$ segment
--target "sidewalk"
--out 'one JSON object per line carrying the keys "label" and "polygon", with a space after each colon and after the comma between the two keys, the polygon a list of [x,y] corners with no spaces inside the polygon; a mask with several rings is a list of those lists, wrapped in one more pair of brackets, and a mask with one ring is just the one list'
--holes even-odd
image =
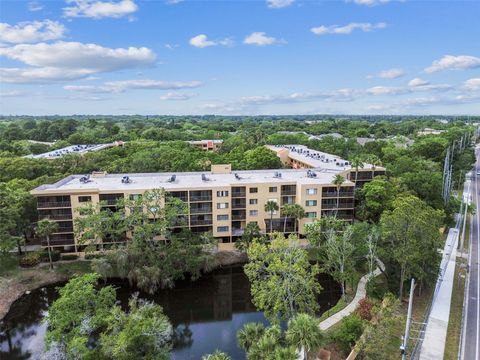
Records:
{"label": "sidewalk", "polygon": [[420,352],[419,360],[437,360],[443,358],[450,312],[451,297],[452,293],[454,279],[456,258],[456,250],[458,241],[459,233],[458,229],[452,228],[449,232],[445,246],[441,265],[440,269],[445,269],[444,273],[439,275],[435,291],[430,314],[427,321],[427,326],[425,331],[425,335]]}
{"label": "sidewalk", "polygon": [[367,274],[363,276],[360,280],[358,284],[356,293],[354,299],[344,308],[321,322],[319,326],[321,330],[326,330],[340,321],[345,317],[349,315],[355,311],[360,301],[361,300],[366,297],[366,285],[368,281],[371,277],[377,277],[382,271],[378,268],[371,274]]}

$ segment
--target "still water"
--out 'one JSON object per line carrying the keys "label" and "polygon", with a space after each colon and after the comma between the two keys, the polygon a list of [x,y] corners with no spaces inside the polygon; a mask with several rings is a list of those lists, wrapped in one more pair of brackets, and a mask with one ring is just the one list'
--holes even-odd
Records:
{"label": "still water", "polygon": [[[161,305],[175,328],[175,342],[171,360],[199,360],[203,354],[211,353],[218,349],[227,352],[234,360],[246,358],[244,353],[236,344],[236,333],[247,322],[260,322],[267,324],[262,312],[257,311],[251,302],[249,282],[240,265],[216,270],[195,281],[184,280],[177,282],[174,289],[158,291],[154,296],[140,292],[140,297],[149,299]],[[58,296],[56,287],[63,284],[57,284],[40,288],[21,298],[13,304],[10,311],[0,325],[0,360],[25,359],[40,359],[44,348],[44,340],[46,325],[42,320],[47,315],[49,306]],[[322,313],[337,302],[340,296],[339,286],[328,275],[320,275],[319,280],[323,289],[318,299]],[[108,283],[117,287],[117,296],[122,305],[126,305],[130,296],[139,290],[122,281],[112,281]]]}

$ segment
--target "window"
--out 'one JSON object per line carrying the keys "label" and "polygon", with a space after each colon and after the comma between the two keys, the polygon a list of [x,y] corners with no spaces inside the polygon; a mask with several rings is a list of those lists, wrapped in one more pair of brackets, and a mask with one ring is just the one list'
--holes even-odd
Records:
{"label": "window", "polygon": [[227,232],[229,231],[229,227],[227,226],[218,226],[217,228],[217,232]]}
{"label": "window", "polygon": [[129,197],[130,200],[139,200],[141,198],[141,194],[131,194]]}
{"label": "window", "polygon": [[307,195],[316,195],[317,193],[317,189],[315,188],[311,188],[306,190]]}
{"label": "window", "polygon": [[254,205],[258,204],[258,199],[249,199],[249,203],[250,205]]}
{"label": "window", "polygon": [[228,209],[229,205],[228,203],[217,203],[217,209]]}
{"label": "window", "polygon": [[277,191],[277,187],[269,187],[269,192],[272,193],[276,193]]}
{"label": "window", "polygon": [[306,202],[306,206],[317,206],[317,200],[307,200]]}
{"label": "window", "polygon": [[223,215],[217,215],[217,221],[222,221],[229,220],[229,215],[227,214]]}
{"label": "window", "polygon": [[229,193],[228,191],[217,191],[217,197],[228,197]]}
{"label": "window", "polygon": [[78,199],[78,201],[82,203],[83,202],[90,202],[91,200],[91,196],[79,196]]}
{"label": "window", "polygon": [[249,216],[258,216],[258,210],[250,210],[249,212]]}
{"label": "window", "polygon": [[306,212],[305,214],[306,218],[315,218],[317,217],[317,213],[315,212]]}
{"label": "window", "polygon": [[249,188],[249,193],[258,193],[258,188],[256,187],[251,187],[253,188]]}

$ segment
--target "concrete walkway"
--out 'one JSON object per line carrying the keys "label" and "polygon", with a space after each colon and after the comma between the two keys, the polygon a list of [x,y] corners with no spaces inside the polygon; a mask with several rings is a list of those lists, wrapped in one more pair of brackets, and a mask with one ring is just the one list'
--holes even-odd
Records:
{"label": "concrete walkway", "polygon": [[[381,272],[380,268],[378,268],[371,274],[367,274],[363,276],[360,280],[358,284],[356,293],[354,299],[343,309],[324,320],[319,324],[321,330],[326,330],[336,324],[344,318],[354,312],[358,306],[360,301],[361,300],[366,297],[366,285],[369,280],[373,277],[378,276]],[[384,269],[383,264],[378,264]]]}
{"label": "concrete walkway", "polygon": [[440,269],[446,269],[439,276],[433,299],[431,311],[428,318],[424,338],[420,352],[419,360],[435,360],[443,358],[449,320],[451,300],[454,279],[456,258],[456,251],[459,232],[457,228],[452,228],[449,232],[445,245],[444,252]]}

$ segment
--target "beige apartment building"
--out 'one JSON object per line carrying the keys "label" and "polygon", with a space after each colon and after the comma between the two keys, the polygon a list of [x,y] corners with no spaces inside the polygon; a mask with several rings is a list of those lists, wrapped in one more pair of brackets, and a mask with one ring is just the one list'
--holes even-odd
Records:
{"label": "beige apartment building", "polygon": [[223,143],[223,140],[219,139],[216,139],[212,140],[200,140],[188,141],[188,143],[197,148],[206,151],[217,151]]}
{"label": "beige apartment building", "polygon": [[[188,212],[184,226],[188,226],[193,232],[210,232],[219,240],[219,249],[232,249],[235,241],[240,238],[247,223],[256,222],[264,233],[270,230],[270,213],[265,212],[264,205],[269,201],[276,201],[280,208],[286,204],[300,204],[305,210],[307,217],[299,221],[299,235],[305,235],[305,225],[323,216],[333,215],[351,222],[354,216],[354,194],[355,182],[351,180],[352,170],[348,162],[325,153],[323,167],[307,167],[307,159],[301,162],[295,154],[295,164],[299,161],[306,166],[289,169],[245,171],[232,171],[230,165],[213,165],[210,172],[111,174],[96,172],[89,176],[81,175],[71,175],[53,184],[43,185],[30,192],[37,197],[39,219],[47,218],[59,222],[58,232],[50,237],[51,246],[66,252],[76,252],[82,250],[74,234],[74,222],[80,215],[80,209],[90,202],[115,211],[118,199],[125,198],[134,198],[149,190],[162,188],[174,197],[181,199],[188,205]],[[273,214],[272,226],[274,230],[283,232],[285,218],[280,210]],[[362,181],[368,181],[366,177],[384,174],[384,168],[370,169],[366,166],[361,171]],[[342,174],[346,179],[337,195],[337,187],[331,184],[336,174]],[[284,151],[279,151],[281,159],[287,161],[286,166],[290,166],[288,153],[299,154],[291,148],[286,155]],[[286,233],[292,233],[294,228],[294,219],[287,218]],[[274,147],[279,150],[286,148]]]}

